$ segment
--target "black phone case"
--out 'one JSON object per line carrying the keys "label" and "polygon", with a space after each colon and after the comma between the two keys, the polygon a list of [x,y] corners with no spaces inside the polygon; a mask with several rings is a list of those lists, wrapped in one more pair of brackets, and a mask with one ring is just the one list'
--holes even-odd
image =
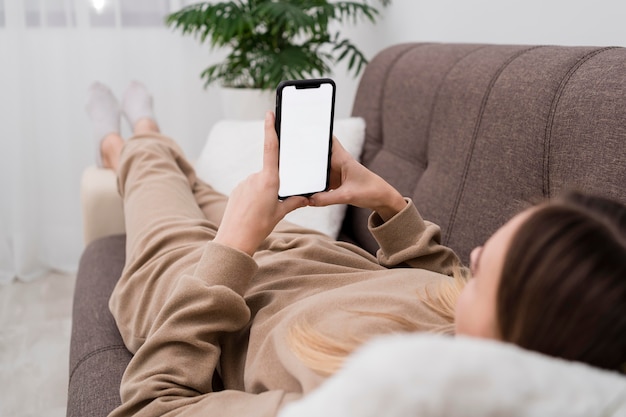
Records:
{"label": "black phone case", "polygon": [[[322,83],[327,83],[332,85],[332,97],[330,121],[329,146],[325,187],[323,190],[313,191],[303,194],[296,194],[300,196],[310,196],[318,192],[327,191],[329,186],[332,150],[332,134],[334,126],[335,97],[336,93],[336,85],[333,79],[327,78],[321,78],[317,79],[291,80],[282,81],[276,88],[275,112],[275,128],[278,138],[280,148],[280,131],[281,117],[282,95],[283,88],[287,86],[296,86],[296,89],[315,88],[319,87]],[[292,196],[291,195],[283,196],[279,195],[278,198],[282,200]]]}

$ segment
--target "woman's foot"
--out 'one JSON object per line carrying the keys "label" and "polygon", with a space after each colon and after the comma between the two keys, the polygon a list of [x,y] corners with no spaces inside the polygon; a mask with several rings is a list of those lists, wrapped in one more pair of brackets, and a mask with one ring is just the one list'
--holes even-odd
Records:
{"label": "woman's foot", "polygon": [[146,87],[141,83],[137,81],[132,81],[127,88],[122,99],[122,108],[123,112],[131,126],[134,134],[153,133],[158,133],[160,130],[155,120],[153,108],[153,101],[152,96]]}
{"label": "woman's foot", "polygon": [[[99,167],[109,168],[113,168],[110,163],[109,158],[104,158],[103,149],[106,142],[116,143],[121,141],[122,146],[124,142],[119,134],[120,130],[120,119],[121,113],[118,101],[108,87],[99,82],[94,82],[89,88],[89,95],[86,110],[92,122],[93,130],[93,134],[96,141],[96,162]],[[114,140],[109,138],[114,136]]]}

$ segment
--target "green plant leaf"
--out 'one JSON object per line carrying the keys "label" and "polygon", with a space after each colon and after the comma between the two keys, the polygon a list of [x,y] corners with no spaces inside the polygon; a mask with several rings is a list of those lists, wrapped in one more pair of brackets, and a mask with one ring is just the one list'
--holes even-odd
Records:
{"label": "green plant leaf", "polygon": [[267,27],[271,34],[286,37],[290,37],[297,36],[300,32],[310,34],[314,32],[318,20],[309,14],[308,9],[300,7],[296,4],[288,2],[263,2],[251,12],[256,16],[267,23]]}
{"label": "green plant leaf", "polygon": [[[330,29],[333,22],[356,22],[360,20],[375,21],[379,15],[378,9],[370,4],[371,0],[334,1],[322,0],[231,0],[193,4],[168,15],[165,20],[167,25],[185,36],[194,36],[202,43],[207,42],[211,48],[229,48],[229,54],[222,62],[210,66],[201,73],[206,86],[217,81],[224,85],[273,89],[282,80],[289,78],[307,78],[327,75],[332,65],[348,59],[348,71],[357,76],[367,63],[367,59],[359,49],[347,39],[340,39],[340,32]],[[385,8],[391,0],[378,0]]]}
{"label": "green plant leaf", "polygon": [[342,1],[334,3],[337,12],[336,16],[338,20],[342,21],[350,19],[354,25],[361,18],[366,18],[374,23],[376,17],[379,13],[377,9],[364,2],[348,1]]}
{"label": "green plant leaf", "polygon": [[350,56],[348,64],[348,72],[354,68],[356,69],[353,72],[355,76],[359,74],[363,67],[367,64],[367,60],[360,50],[347,39],[336,42],[333,51],[339,51],[338,59],[337,57],[336,62],[342,61],[349,56]]}

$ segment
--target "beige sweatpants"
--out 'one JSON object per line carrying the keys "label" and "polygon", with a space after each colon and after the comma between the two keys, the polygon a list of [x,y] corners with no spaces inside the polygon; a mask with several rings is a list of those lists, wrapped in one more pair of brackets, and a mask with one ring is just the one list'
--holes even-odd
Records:
{"label": "beige sweatpants", "polygon": [[118,187],[123,198],[126,233],[126,263],[121,277],[112,294],[109,305],[127,347],[134,353],[143,343],[154,318],[179,277],[192,271],[199,260],[205,243],[214,238],[228,199],[197,178],[192,165],[186,160],[180,147],[170,138],[157,134],[135,136],[127,142],[122,152],[118,177]]}
{"label": "beige sweatpants", "polygon": [[[153,322],[178,279],[184,275],[192,275],[202,255],[206,243],[214,239],[225,210],[228,198],[197,178],[193,165],[184,157],[182,150],[172,139],[160,134],[136,135],[128,141],[122,152],[118,177],[118,187],[123,199],[126,231],[126,260],[123,272],[110,298],[109,305],[127,348],[133,353],[143,344]],[[300,236],[304,233],[320,234],[283,220],[275,227],[274,232],[296,234]]]}

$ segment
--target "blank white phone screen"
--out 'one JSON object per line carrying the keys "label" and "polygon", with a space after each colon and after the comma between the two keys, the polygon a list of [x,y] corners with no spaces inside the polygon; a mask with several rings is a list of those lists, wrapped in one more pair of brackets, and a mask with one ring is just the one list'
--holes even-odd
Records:
{"label": "blank white phone screen", "polygon": [[280,183],[279,196],[283,197],[313,193],[325,190],[327,181],[333,97],[333,85],[323,82],[319,87],[298,89],[294,86],[283,86],[281,101],[279,174]]}

